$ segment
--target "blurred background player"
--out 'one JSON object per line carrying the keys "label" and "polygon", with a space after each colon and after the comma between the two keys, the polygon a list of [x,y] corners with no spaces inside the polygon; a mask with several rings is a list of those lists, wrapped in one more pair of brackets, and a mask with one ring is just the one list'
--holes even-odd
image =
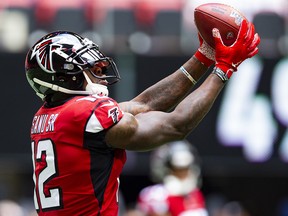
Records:
{"label": "blurred background player", "polygon": [[196,151],[187,140],[179,141],[171,142],[161,147],[154,151],[151,157],[151,174],[152,180],[159,183],[142,189],[139,195],[137,206],[137,208],[147,216],[208,216],[207,210],[206,210],[204,197],[200,189],[200,173],[199,158]]}

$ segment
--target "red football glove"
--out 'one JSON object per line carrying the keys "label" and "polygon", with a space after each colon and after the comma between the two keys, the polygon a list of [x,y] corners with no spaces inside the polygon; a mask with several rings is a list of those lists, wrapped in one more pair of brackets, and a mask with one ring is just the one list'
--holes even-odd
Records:
{"label": "red football glove", "polygon": [[200,45],[197,51],[194,55],[195,57],[207,67],[210,67],[215,61],[215,50],[206,43],[198,33],[198,37],[199,39]]}
{"label": "red football glove", "polygon": [[[253,24],[245,20],[243,20],[241,24],[239,32],[236,41],[230,46],[224,46],[219,30],[215,28],[212,30],[215,43],[215,51],[216,49],[215,57],[216,61],[215,66],[216,70],[217,68],[224,72],[224,77],[227,81],[230,78],[233,72],[237,71],[237,67],[245,60],[252,57],[258,53],[258,47],[257,47],[260,42],[260,38],[258,34],[255,34],[255,28]],[[223,81],[225,80],[220,77]]]}

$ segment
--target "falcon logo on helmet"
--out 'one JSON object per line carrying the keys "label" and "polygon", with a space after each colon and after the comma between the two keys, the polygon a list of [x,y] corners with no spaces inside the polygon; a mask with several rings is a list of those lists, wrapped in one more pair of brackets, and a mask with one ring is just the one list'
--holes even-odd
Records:
{"label": "falcon logo on helmet", "polygon": [[34,58],[36,56],[37,61],[40,67],[45,71],[49,73],[56,73],[56,72],[53,67],[52,57],[53,51],[59,48],[62,48],[62,45],[58,44],[52,44],[52,39],[49,38],[49,39],[42,41],[34,47],[30,59]]}
{"label": "falcon logo on helmet", "polygon": [[[61,92],[65,94],[80,95],[87,95],[96,94],[108,96],[108,90],[107,85],[112,85],[120,80],[120,75],[113,59],[104,55],[99,49],[98,45],[88,39],[84,38],[76,33],[64,31],[56,31],[43,36],[28,52],[26,56],[25,63],[26,76],[29,83],[39,97],[43,100],[50,100],[53,95],[57,92]],[[93,67],[101,67],[104,76],[97,76],[93,71]],[[104,81],[97,83],[92,82],[87,74],[89,73],[96,78]],[[84,87],[85,79],[88,84]]]}

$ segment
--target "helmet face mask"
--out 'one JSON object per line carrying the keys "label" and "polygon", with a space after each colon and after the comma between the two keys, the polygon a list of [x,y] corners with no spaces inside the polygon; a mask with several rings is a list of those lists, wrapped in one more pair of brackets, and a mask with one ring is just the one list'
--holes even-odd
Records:
{"label": "helmet face mask", "polygon": [[87,95],[99,92],[92,92],[84,89],[83,84],[86,78],[83,74],[84,71],[89,71],[94,76],[91,69],[96,66],[101,68],[104,76],[95,76],[99,79],[105,79],[108,85],[113,84],[120,80],[120,76],[113,60],[102,53],[97,45],[88,39],[82,37],[76,33],[63,31],[56,31],[48,34],[39,40],[27,53],[25,66],[27,79],[32,88],[36,91],[36,94],[45,100],[46,96],[54,93],[58,91],[68,94],[82,94]]}

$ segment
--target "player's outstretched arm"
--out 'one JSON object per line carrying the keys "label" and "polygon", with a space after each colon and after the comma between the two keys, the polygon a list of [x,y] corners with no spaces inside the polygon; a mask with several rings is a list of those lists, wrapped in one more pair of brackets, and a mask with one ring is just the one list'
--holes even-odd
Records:
{"label": "player's outstretched arm", "polygon": [[184,64],[180,67],[175,72],[161,80],[144,91],[129,102],[125,102],[120,104],[121,108],[125,111],[131,113],[135,115],[141,112],[145,112],[154,110],[163,111],[168,111],[181,101],[189,92],[196,83],[214,62],[214,57],[215,53],[213,49],[207,45],[199,35],[199,40],[200,44],[199,48],[195,54]]}
{"label": "player's outstretched arm", "polygon": [[151,111],[133,116],[133,114],[125,113],[123,118],[118,123],[108,130],[106,137],[107,143],[113,147],[131,150],[139,150],[139,151],[152,149],[167,142],[175,140],[184,139],[199,123],[204,117],[210,109],[222,88],[223,88],[224,84],[218,77],[211,73],[201,86],[191,93],[177,105],[175,109],[170,113],[158,111]]}
{"label": "player's outstretched arm", "polygon": [[[215,33],[216,51],[215,55],[216,65],[213,71],[203,83],[199,87],[180,102],[172,112],[151,111],[134,115],[129,113],[125,113],[123,118],[114,126],[108,130],[106,137],[106,142],[113,147],[131,150],[148,150],[156,147],[170,141],[184,139],[201,121],[209,111],[224,86],[227,79],[223,79],[231,69],[235,69],[235,62],[237,68],[241,62],[257,54],[258,50],[257,46],[260,41],[258,34],[256,34],[252,23],[243,22],[237,39],[234,45],[227,47],[220,41],[221,37]],[[223,55],[228,50],[230,51]]]}

